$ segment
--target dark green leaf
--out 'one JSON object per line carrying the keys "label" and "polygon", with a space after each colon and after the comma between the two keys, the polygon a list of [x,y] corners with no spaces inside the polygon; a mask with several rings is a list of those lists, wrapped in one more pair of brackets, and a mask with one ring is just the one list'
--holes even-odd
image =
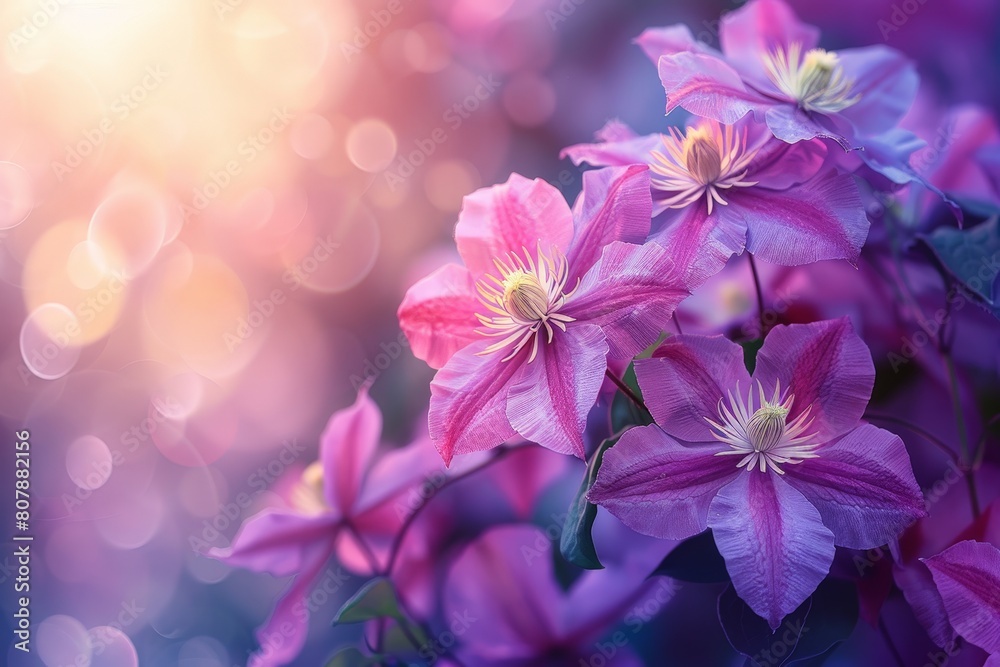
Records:
{"label": "dark green leaf", "polygon": [[745,366],[751,374],[754,372],[756,363],[756,357],[764,342],[763,338],[759,338],[740,343],[743,349]]}
{"label": "dark green leaf", "polygon": [[378,658],[364,655],[361,651],[353,647],[349,647],[337,652],[326,664],[326,667],[369,667],[378,664]]}
{"label": "dark green leaf", "polygon": [[936,230],[925,239],[946,270],[968,290],[981,300],[981,304],[1000,318],[1000,298],[998,282],[998,273],[1000,273],[1000,228],[998,228],[998,218],[994,217],[988,221],[972,228],[960,230],[952,227],[943,227]]}
{"label": "dark green leaf", "polygon": [[603,569],[594,545],[592,535],[592,528],[598,508],[587,500],[586,495],[596,479],[605,451],[617,442],[616,438],[606,440],[599,445],[588,465],[586,473],[568,511],[560,541],[560,551],[566,560],[584,569]]}
{"label": "dark green leaf", "polygon": [[365,583],[342,607],[335,618],[334,623],[358,623],[380,618],[390,618],[403,621],[404,616],[400,610],[398,600],[392,582],[380,576]]}

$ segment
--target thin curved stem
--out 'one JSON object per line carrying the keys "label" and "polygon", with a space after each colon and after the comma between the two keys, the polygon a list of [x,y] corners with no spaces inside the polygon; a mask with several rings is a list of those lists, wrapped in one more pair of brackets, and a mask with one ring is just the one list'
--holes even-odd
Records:
{"label": "thin curved stem", "polygon": [[964,465],[957,454],[942,440],[928,431],[908,421],[889,415],[873,412],[865,412],[865,418],[871,420],[880,421],[900,426],[920,436],[929,443],[934,445],[948,456],[949,459],[957,465],[960,469],[964,469]]}
{"label": "thin curved stem", "polygon": [[424,508],[445,488],[474,474],[492,465],[503,458],[508,454],[519,447],[514,446],[501,449],[487,461],[472,468],[443,482],[434,494],[408,515],[397,533],[391,546],[388,561],[383,573],[387,578],[391,575],[397,561],[402,543],[408,531]]}
{"label": "thin curved stem", "polygon": [[626,384],[608,369],[607,368],[605,374],[627,398],[651,416],[651,412],[642,399],[637,396]]}
{"label": "thin curved stem", "polygon": [[683,331],[677,314],[676,309],[672,315],[672,320],[675,327],[678,335],[683,335]]}
{"label": "thin curved stem", "polygon": [[754,283],[758,305],[758,315],[760,331],[760,338],[763,338],[767,332],[765,329],[765,309],[763,291],[755,259],[753,255],[748,252],[748,257]]}
{"label": "thin curved stem", "polygon": [[353,536],[363,555],[368,562],[373,574],[377,574],[381,570],[377,557],[369,546],[362,537],[355,527],[349,521],[344,524],[345,529]]}

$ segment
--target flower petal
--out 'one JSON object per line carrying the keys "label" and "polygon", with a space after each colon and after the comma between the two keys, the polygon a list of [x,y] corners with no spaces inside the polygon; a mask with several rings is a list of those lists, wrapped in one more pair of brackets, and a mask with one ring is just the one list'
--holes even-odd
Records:
{"label": "flower petal", "polygon": [[781,0],[753,0],[741,8],[725,15],[720,24],[720,44],[727,59],[750,76],[767,81],[761,58],[779,48],[786,50],[791,45],[797,43],[805,53],[819,43],[819,30],[815,27],[801,22],[790,7]]}
{"label": "flower petal", "polygon": [[524,249],[533,254],[540,241],[546,248],[554,246],[565,252],[573,235],[572,214],[562,194],[554,187],[542,179],[531,180],[513,173],[506,183],[478,190],[464,198],[455,234],[458,249],[466,265],[475,279],[494,269],[493,260],[511,253],[523,254]]}
{"label": "flower petal", "polygon": [[688,267],[687,282],[692,289],[696,288],[721,270],[732,255],[742,253],[745,246],[747,229],[745,220],[738,211],[729,206],[716,206],[710,216],[704,201],[699,201],[682,209],[667,209],[660,218],[662,224],[649,238],[665,248],[678,266]]}
{"label": "flower petal", "polygon": [[943,599],[950,622],[960,636],[990,653],[1000,653],[1000,550],[991,544],[971,541],[962,541],[935,556],[924,560]]}
{"label": "flower petal", "polygon": [[775,474],[741,470],[735,480],[720,490],[710,507],[708,523],[738,595],[774,629],[812,593],[828,573],[835,551],[833,534],[823,524],[818,510],[800,493]]}
{"label": "flower petal", "polygon": [[516,434],[505,415],[509,385],[528,355],[529,345],[513,358],[503,362],[504,350],[480,356],[492,341],[484,340],[474,343],[455,354],[437,373],[431,383],[431,396],[429,414],[429,433],[444,461],[449,466],[454,455],[490,449],[503,443]]}
{"label": "flower petal", "polygon": [[650,190],[649,168],[644,165],[633,164],[627,167],[612,167],[585,172],[583,176],[583,190],[574,207],[575,234],[567,256],[570,267],[568,284],[573,285],[598,261],[605,246],[614,241],[642,244],[649,234],[652,204]]}
{"label": "flower petal", "polygon": [[658,347],[651,358],[635,360],[635,373],[645,401],[655,420],[665,432],[681,440],[693,442],[716,442],[706,418],[719,419],[719,402],[738,386],[745,391],[750,388],[750,377],[744,362],[744,354],[741,347],[721,336],[710,337],[690,335],[680,335],[671,337]]}
{"label": "flower petal", "polygon": [[534,360],[523,365],[511,383],[505,412],[512,427],[524,438],[559,453],[585,458],[584,445],[582,436],[590,410],[594,405],[604,377],[608,347],[601,329],[591,323],[575,326],[571,325],[566,332],[557,331],[552,343],[540,343],[537,356]]}
{"label": "flower petal", "polygon": [[661,134],[654,134],[642,136],[637,135],[620,121],[612,120],[596,133],[598,143],[577,144],[563,149],[560,153],[560,158],[570,158],[574,164],[588,163],[595,166],[624,166],[649,163],[652,151],[662,144]]}
{"label": "flower petal", "polygon": [[572,460],[541,447],[518,447],[510,452],[503,460],[494,465],[485,473],[510,504],[518,518],[528,520],[543,492],[558,479],[562,478],[572,464]]}
{"label": "flower petal", "polygon": [[825,524],[833,531],[837,545],[855,549],[870,549],[887,543],[925,514],[925,502],[914,476],[905,446],[898,436],[869,424],[865,424],[849,432],[834,443],[818,449],[819,458],[804,460],[801,464],[785,466],[787,481],[806,496],[819,511]]}
{"label": "flower petal", "polygon": [[555,583],[549,539],[541,529],[528,525],[508,525],[490,529],[464,549],[451,567],[444,590],[443,608],[447,619],[475,619],[474,631],[465,633],[459,650],[466,664],[480,664],[494,660],[522,658],[531,659],[544,652],[558,636],[557,608],[564,595]]}
{"label": "flower petal", "polygon": [[444,365],[451,356],[477,338],[475,330],[480,324],[475,316],[482,306],[476,292],[475,282],[467,269],[454,264],[447,264],[416,283],[409,288],[397,312],[398,319],[416,357],[425,361],[433,368],[437,369]]}
{"label": "flower petal", "polygon": [[583,278],[577,290],[562,312],[580,322],[589,322],[601,327],[608,341],[610,360],[628,359],[654,342],[676,307],[688,294],[685,273],[661,247],[651,242],[641,246],[618,242],[614,242],[604,248],[601,259]]}
{"label": "flower petal", "polygon": [[247,667],[275,667],[292,662],[301,651],[306,641],[309,627],[309,614],[307,600],[312,585],[318,579],[331,555],[329,548],[312,552],[303,566],[303,570],[292,582],[286,592],[282,594],[266,623],[255,632],[260,647],[248,660]]}
{"label": "flower petal", "polygon": [[317,515],[306,515],[288,510],[266,509],[245,521],[228,549],[212,549],[207,555],[235,567],[240,567],[281,577],[299,573],[304,569],[306,556],[318,544],[328,544],[331,549],[337,534],[337,517],[331,514]]}
{"label": "flower petal", "polygon": [[916,560],[905,565],[896,564],[893,569],[893,579],[902,592],[918,621],[935,644],[941,647],[953,645],[956,639],[956,634],[949,621],[943,600],[935,585],[930,571],[923,562]]}
{"label": "flower petal", "polygon": [[747,249],[756,256],[767,262],[789,266],[807,264],[826,259],[846,259],[852,263],[856,263],[868,233],[869,223],[857,186],[851,176],[826,172],[801,185],[780,191],[757,188],[749,188],[733,194],[728,206],[744,218],[747,229]]}
{"label": "flower petal", "polygon": [[739,74],[726,62],[712,55],[684,52],[661,57],[658,64],[659,75],[667,96],[667,114],[679,106],[693,114],[707,117],[726,124],[733,124],[756,106],[769,101],[745,86]]}
{"label": "flower petal", "polygon": [[720,444],[707,444],[688,447],[680,444],[655,425],[629,428],[616,444],[606,451],[597,478],[587,496],[590,501],[604,507],[627,526],[636,532],[663,539],[682,539],[704,531],[707,525],[710,504],[719,490],[740,473],[731,457],[714,456],[727,448]]}
{"label": "flower petal", "polygon": [[851,141],[839,132],[828,127],[820,121],[828,120],[819,115],[810,115],[801,109],[793,102],[781,104],[776,104],[767,108],[764,113],[764,119],[768,127],[777,139],[790,143],[813,139],[817,137],[827,137],[836,141],[846,150],[852,146]]}
{"label": "flower petal", "polygon": [[870,351],[854,331],[849,319],[845,318],[805,324],[779,325],[769,333],[758,355],[754,378],[760,381],[767,393],[780,381],[781,388],[789,388],[796,396],[787,419],[792,420],[811,405],[811,415],[814,420],[810,430],[816,434],[815,443],[827,442],[857,426],[867,406],[874,384],[875,374]]}
{"label": "flower petal", "polygon": [[716,51],[703,42],[696,41],[688,26],[681,24],[676,24],[671,26],[656,28],[648,28],[638,37],[634,41],[655,65],[661,56],[687,51],[693,51],[720,55]]}
{"label": "flower petal", "polygon": [[915,100],[919,84],[919,78],[913,63],[901,53],[882,44],[868,47],[841,50],[837,52],[846,77],[854,80],[852,88],[854,93],[860,95],[858,102],[840,112],[843,117],[850,120],[860,134],[874,135],[894,128],[910,108]]}
{"label": "flower petal", "polygon": [[320,453],[323,469],[324,494],[328,504],[343,516],[350,515],[359,497],[364,480],[372,464],[381,437],[382,416],[378,406],[368,397],[368,385],[363,385],[359,390],[355,403],[350,407],[334,413],[321,436]]}

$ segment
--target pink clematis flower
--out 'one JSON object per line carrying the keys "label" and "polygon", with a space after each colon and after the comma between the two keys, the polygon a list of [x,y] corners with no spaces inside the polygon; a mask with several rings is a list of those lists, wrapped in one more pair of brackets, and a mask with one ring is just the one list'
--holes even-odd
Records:
{"label": "pink clematis flower", "polygon": [[429,433],[446,464],[454,455],[490,449],[517,435],[561,453],[584,457],[582,433],[610,361],[628,359],[655,341],[677,304],[687,295],[686,278],[667,252],[655,244],[640,245],[649,233],[651,205],[648,169],[635,165],[585,173],[583,191],[571,212],[558,190],[543,181],[514,175],[503,185],[483,189],[466,197],[456,230],[457,246],[466,266],[448,264],[411,287],[399,308],[399,319],[416,355],[439,370],[431,384]]}
{"label": "pink clematis flower", "polygon": [[889,152],[883,150],[885,142],[906,145],[913,136],[895,128],[916,97],[918,78],[914,66],[900,53],[883,45],[835,51],[818,48],[819,30],[801,22],[782,0],[752,0],[743,7],[724,16],[720,29],[721,52],[695,40],[684,26],[648,30],[636,41],[658,65],[660,77],[667,94],[667,112],[678,108],[731,125],[749,112],[768,126],[777,138],[790,143],[822,136],[834,139],[845,147],[864,147],[867,139],[878,138],[871,166],[879,171],[899,167],[881,163]]}
{"label": "pink clematis flower", "polygon": [[291,585],[278,602],[268,622],[256,633],[261,647],[249,664],[259,667],[285,664],[294,659],[305,643],[308,627],[308,610],[303,600],[314,583],[322,576],[328,560],[336,554],[346,569],[361,574],[372,574],[372,557],[382,566],[389,544],[405,517],[404,496],[440,464],[429,442],[421,438],[406,447],[377,454],[382,424],[381,413],[362,386],[354,406],[333,414],[322,436],[320,459],[305,470],[301,483],[294,490],[291,509],[268,509],[248,519],[228,549],[215,549],[208,554],[229,564],[280,577],[295,576]]}
{"label": "pink clematis flower", "polygon": [[671,127],[669,135],[638,136],[622,124],[613,121],[598,133],[601,143],[570,146],[562,152],[577,164],[585,162],[598,166],[642,163],[650,165],[654,216],[662,214],[662,221],[651,237],[669,249],[675,260],[699,263],[709,275],[719,271],[729,257],[747,250],[771,264],[800,265],[827,259],[845,259],[855,264],[870,227],[858,189],[851,176],[837,173],[827,162],[827,145],[817,139],[790,144],[775,139],[765,126],[746,117],[730,127],[702,118],[682,131]]}
{"label": "pink clematis flower", "polygon": [[906,449],[898,436],[868,424],[859,424],[874,385],[874,369],[869,352],[845,318],[804,325],[776,326],[764,340],[753,376],[745,370],[742,347],[721,337],[679,336],[670,339],[649,359],[636,361],[637,379],[657,424],[628,430],[607,453],[589,497],[639,533],[679,540],[711,528],[737,592],[774,629],[813,592],[829,571],[836,545],[862,550],[884,544],[924,513],[924,502],[913,475]]}

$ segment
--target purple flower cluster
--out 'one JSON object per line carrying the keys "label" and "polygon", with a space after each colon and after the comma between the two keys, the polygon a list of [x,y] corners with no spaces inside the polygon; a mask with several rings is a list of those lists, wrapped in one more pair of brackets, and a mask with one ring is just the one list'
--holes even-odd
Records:
{"label": "purple flower cluster", "polygon": [[[765,646],[793,614],[807,613],[836,628],[861,617],[886,634],[886,650],[907,665],[886,629],[913,617],[937,647],[971,645],[1000,662],[1000,529],[990,521],[991,428],[996,424],[1000,287],[1000,135],[988,113],[967,106],[936,115],[913,109],[920,83],[912,63],[885,45],[830,51],[782,0],[752,0],[721,22],[719,50],[695,39],[685,25],[646,30],[636,41],[660,73],[670,123],[663,132],[642,137],[617,120],[607,123],[594,142],[569,146],[562,155],[592,166],[572,206],[552,184],[518,175],[466,196],[454,231],[458,257],[409,287],[397,314],[415,355],[434,369],[426,429],[410,445],[378,454],[381,416],[364,387],[355,405],[331,418],[319,456],[283,507],[251,518],[230,549],[213,554],[234,565],[296,579],[259,635],[258,664],[286,664],[301,650],[307,628],[301,600],[332,556],[367,583],[343,606],[340,623],[363,621],[367,648],[338,652],[342,664],[591,665],[596,646],[616,649],[601,664],[643,664],[627,632],[652,595],[666,608],[679,581],[725,584],[718,615],[733,648],[752,658],[747,628],[759,622]],[[828,636],[800,624],[791,652],[813,664],[852,633]],[[942,510],[922,487],[942,451],[961,481]],[[933,144],[935,128],[944,121],[975,129],[977,139]],[[756,307],[726,319],[727,291],[756,296]],[[569,511],[541,517],[553,494],[570,503]],[[784,290],[795,290],[777,314],[768,307]],[[434,488],[416,504],[405,500],[435,478]],[[830,595],[846,581],[849,603]]]}

